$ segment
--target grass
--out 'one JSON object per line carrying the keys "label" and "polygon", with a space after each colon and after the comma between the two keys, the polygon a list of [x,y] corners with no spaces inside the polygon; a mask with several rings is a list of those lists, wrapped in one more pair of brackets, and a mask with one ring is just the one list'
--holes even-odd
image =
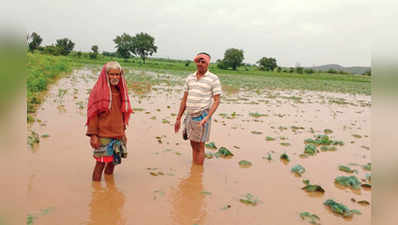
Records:
{"label": "grass", "polygon": [[38,105],[40,105],[42,101],[49,84],[54,83],[58,78],[67,73],[72,71],[73,67],[77,67],[80,65],[73,63],[70,57],[56,56],[50,56],[46,55],[36,54],[27,53],[27,74],[28,72],[27,81],[27,104],[28,122],[32,121],[28,115],[36,112]]}

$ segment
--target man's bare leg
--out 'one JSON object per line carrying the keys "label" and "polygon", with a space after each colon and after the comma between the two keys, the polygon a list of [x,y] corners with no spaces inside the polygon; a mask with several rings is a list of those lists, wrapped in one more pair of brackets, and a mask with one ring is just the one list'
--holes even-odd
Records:
{"label": "man's bare leg", "polygon": [[192,150],[193,158],[193,162],[198,165],[203,165],[204,159],[205,158],[204,149],[205,146],[204,143],[200,142],[195,142],[191,141]]}
{"label": "man's bare leg", "polygon": [[197,143],[197,150],[198,148],[197,155],[197,164],[202,165],[203,165],[205,157],[205,151],[204,153],[205,148],[205,144],[204,142],[201,142]]}
{"label": "man's bare leg", "polygon": [[190,141],[192,149],[192,158],[194,163],[197,164],[197,156],[196,152],[197,146],[197,142],[191,141]]}

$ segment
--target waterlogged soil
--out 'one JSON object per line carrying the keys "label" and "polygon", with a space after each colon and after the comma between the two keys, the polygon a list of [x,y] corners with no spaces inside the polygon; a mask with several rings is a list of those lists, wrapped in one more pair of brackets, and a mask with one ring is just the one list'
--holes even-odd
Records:
{"label": "waterlogged soil", "polygon": [[[25,204],[27,215],[32,217],[34,224],[52,225],[57,224],[170,224],[174,225],[267,224],[310,224],[300,218],[299,214],[306,211],[318,215],[322,224],[348,224],[365,225],[371,223],[371,205],[362,205],[352,201],[371,200],[371,188],[355,190],[334,184],[336,176],[356,176],[360,180],[370,173],[361,166],[371,162],[370,136],[370,96],[288,90],[265,90],[253,92],[236,89],[232,92],[226,91],[213,120],[210,138],[218,147],[226,147],[233,153],[234,157],[206,159],[203,167],[192,165],[192,154],[189,142],[183,141],[180,133],[175,134],[173,126],[182,94],[183,76],[177,76],[145,72],[128,71],[131,101],[134,109],[127,132],[128,146],[128,158],[116,167],[114,176],[104,176],[101,182],[91,182],[91,176],[94,165],[89,140],[85,135],[86,110],[88,94],[96,80],[99,68],[78,69],[49,88],[46,99],[35,115],[36,121],[28,127],[28,136],[31,130],[49,137],[41,137],[39,142],[20,156],[27,172],[26,176],[16,188],[26,196]],[[336,151],[321,151],[314,156],[300,157],[305,147],[304,140],[323,133],[326,128],[333,131],[329,135],[331,139],[345,142],[343,146],[338,146]],[[328,199],[333,199],[351,209],[358,209],[363,214],[345,218],[334,213],[322,204]],[[321,185],[325,194],[306,193],[303,189],[303,179],[308,179],[311,184]],[[245,204],[239,200],[248,194],[253,195],[258,200],[255,205]],[[298,164],[302,165],[307,171],[300,177],[291,172],[291,168]],[[338,170],[338,165],[345,165],[357,170],[356,174],[348,174]],[[239,165],[240,160],[250,161],[253,166],[244,168]],[[281,161],[279,156],[285,152],[289,157],[289,162]],[[265,140],[267,136],[276,139],[272,141]],[[206,152],[216,152],[206,148]]]}

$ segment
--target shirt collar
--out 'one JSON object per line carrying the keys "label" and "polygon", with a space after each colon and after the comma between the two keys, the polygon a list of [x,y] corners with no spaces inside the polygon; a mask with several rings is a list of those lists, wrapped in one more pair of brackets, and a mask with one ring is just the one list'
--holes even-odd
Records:
{"label": "shirt collar", "polygon": [[[210,73],[208,69],[206,72],[202,77],[207,77],[205,76],[210,75],[208,74]],[[196,70],[192,75],[192,78],[193,76],[196,80],[196,76],[197,72]]]}

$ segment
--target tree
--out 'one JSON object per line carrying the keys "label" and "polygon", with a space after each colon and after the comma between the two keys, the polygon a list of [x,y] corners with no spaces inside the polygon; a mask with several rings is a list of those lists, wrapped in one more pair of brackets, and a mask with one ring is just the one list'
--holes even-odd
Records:
{"label": "tree", "polygon": [[36,49],[38,49],[42,41],[42,38],[35,32],[33,32],[29,37],[28,35],[28,40],[32,40],[28,43],[29,49],[29,51],[33,52]]}
{"label": "tree", "polygon": [[98,47],[97,45],[93,45],[91,48],[92,52],[89,53],[89,57],[92,59],[96,59],[98,54]]}
{"label": "tree", "polygon": [[312,68],[306,68],[308,69],[304,69],[304,72],[308,74],[311,74],[315,72]]}
{"label": "tree", "polygon": [[368,70],[361,74],[364,75],[371,76],[371,71],[369,68]]}
{"label": "tree", "polygon": [[218,68],[221,69],[228,69],[228,67],[223,60],[218,59],[216,62]]}
{"label": "tree", "polygon": [[64,39],[60,39],[56,40],[56,47],[59,48],[60,52],[60,54],[65,56],[69,54],[73,49],[75,44],[70,40],[67,38],[62,38]]}
{"label": "tree", "polygon": [[260,68],[260,70],[271,71],[272,71],[276,68],[278,67],[277,63],[275,58],[270,58],[264,57],[260,59],[257,63],[259,64]]}
{"label": "tree", "polygon": [[282,68],[281,67],[277,67],[277,71],[278,73],[282,72]]}
{"label": "tree", "polygon": [[243,50],[236,49],[234,48],[229,48],[231,49],[227,49],[224,54],[224,58],[222,61],[224,65],[222,65],[228,67],[226,68],[232,67],[233,70],[236,70],[242,63],[244,58],[243,51]]}
{"label": "tree", "polygon": [[131,52],[130,52],[132,45],[132,37],[129,35],[125,33],[124,33],[121,35],[116,37],[113,41],[115,42],[116,46],[116,53],[123,58],[127,59],[128,58],[131,56]]}
{"label": "tree", "polygon": [[117,53],[115,52],[111,52],[103,51],[102,54],[104,56],[113,57],[117,57]]}
{"label": "tree", "polygon": [[146,33],[141,33],[136,34],[132,39],[131,42],[132,46],[131,47],[131,51],[134,55],[139,56],[141,57],[145,65],[145,60],[148,56],[152,56],[152,54],[157,52],[157,46],[155,46],[154,39],[153,37]]}
{"label": "tree", "polygon": [[300,66],[296,67],[296,73],[303,74],[304,68]]}
{"label": "tree", "polygon": [[338,73],[338,71],[332,68],[330,68],[327,72],[327,73],[331,73],[334,74]]}

